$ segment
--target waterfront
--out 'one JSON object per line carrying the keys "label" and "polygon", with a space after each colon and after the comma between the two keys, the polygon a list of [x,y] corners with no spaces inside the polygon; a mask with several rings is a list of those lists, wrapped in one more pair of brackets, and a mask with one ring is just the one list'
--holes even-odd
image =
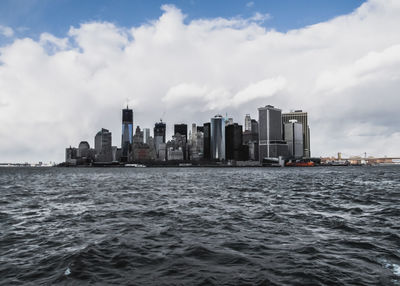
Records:
{"label": "waterfront", "polygon": [[282,168],[93,168],[0,168],[0,285],[25,284],[68,284],[79,285],[87,283],[144,285],[153,284],[217,284],[240,285],[246,284],[285,285],[400,285],[400,224],[398,220],[400,213],[400,166],[382,166],[378,167]]}

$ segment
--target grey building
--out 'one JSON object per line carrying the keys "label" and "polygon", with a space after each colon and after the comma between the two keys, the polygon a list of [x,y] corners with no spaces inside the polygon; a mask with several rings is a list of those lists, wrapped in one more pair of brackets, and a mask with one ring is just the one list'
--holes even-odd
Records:
{"label": "grey building", "polygon": [[160,147],[163,143],[165,146],[166,140],[166,125],[164,122],[160,121],[161,122],[155,123],[154,132],[154,140],[155,148],[157,156],[160,160],[165,160],[166,156],[166,148],[164,145],[163,149],[162,154],[160,153],[161,147]]}
{"label": "grey building", "polygon": [[210,160],[211,158],[211,124],[209,123],[204,123],[203,128],[203,158],[206,160]]}
{"label": "grey building", "polygon": [[236,123],[232,124],[225,127],[225,141],[226,145],[225,149],[226,153],[226,159],[229,160],[235,160],[237,161],[241,159],[242,143],[242,126]]}
{"label": "grey building", "polygon": [[135,135],[133,137],[133,143],[144,143],[144,133],[145,132],[141,131],[140,126],[137,126],[135,131]]}
{"label": "grey building", "polygon": [[270,105],[264,107],[258,108],[259,114],[259,121],[258,119],[259,130],[258,134],[259,138],[259,159],[261,163],[265,158],[277,158],[281,156],[285,157],[288,156],[288,146],[283,139],[282,113],[281,110]]}
{"label": "grey building", "polygon": [[109,130],[103,128],[96,134],[95,139],[95,150],[96,152],[95,161],[100,162],[109,162],[113,161],[112,140],[112,135],[110,131],[109,133]]}
{"label": "grey building", "polygon": [[187,130],[187,124],[175,124],[174,127],[174,135],[179,134],[185,137],[185,141],[187,142],[187,136],[188,138],[187,133],[188,133]]}
{"label": "grey building", "polygon": [[77,157],[80,157],[85,158],[89,157],[90,147],[89,143],[86,141],[82,141],[79,143]]}
{"label": "grey building", "polygon": [[78,149],[70,146],[69,148],[66,148],[65,158],[65,162],[69,165],[76,165],[77,163],[77,157]]}
{"label": "grey building", "polygon": [[131,152],[131,148],[133,141],[133,110],[128,108],[128,105],[127,108],[122,110],[122,133],[121,146],[122,152],[121,161],[125,162],[128,161],[128,158]]}
{"label": "grey building", "polygon": [[143,131],[143,143],[148,144],[149,144],[150,133],[150,129],[148,128],[144,128]]}
{"label": "grey building", "polygon": [[245,117],[245,131],[251,131],[251,119],[250,114],[246,114]]}
{"label": "grey building", "polygon": [[215,117],[211,118],[210,142],[211,155],[211,159],[220,160],[224,160],[226,159],[225,152],[225,122],[224,118],[220,115],[216,115]]}
{"label": "grey building", "polygon": [[303,144],[303,156],[308,158],[311,157],[310,142],[310,129],[308,123],[308,113],[301,110],[295,110],[295,111],[287,113],[283,113],[282,116],[283,123],[289,123],[289,120],[298,120],[296,121],[302,124]]}
{"label": "grey building", "polygon": [[288,145],[289,152],[289,156],[296,159],[299,159],[303,157],[303,131],[302,124],[297,122],[296,120],[289,120],[292,121],[288,123],[284,123],[284,138]]}

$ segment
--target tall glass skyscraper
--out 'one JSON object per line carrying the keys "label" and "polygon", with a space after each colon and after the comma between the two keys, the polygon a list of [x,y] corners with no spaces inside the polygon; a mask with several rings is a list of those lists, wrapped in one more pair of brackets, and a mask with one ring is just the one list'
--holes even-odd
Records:
{"label": "tall glass skyscraper", "polygon": [[226,159],[225,148],[225,121],[224,119],[221,115],[217,115],[213,118],[211,118],[211,152],[211,158],[213,159],[220,160],[224,160]]}
{"label": "tall glass skyscraper", "polygon": [[133,110],[128,108],[128,105],[127,108],[122,110],[122,137],[121,144],[122,152],[121,161],[126,162],[128,161],[128,158],[131,151],[133,139]]}
{"label": "tall glass skyscraper", "polygon": [[306,157],[311,157],[310,144],[310,129],[308,123],[308,116],[307,112],[303,112],[302,110],[295,110],[294,112],[284,113],[282,115],[282,119],[284,124],[290,122],[290,120],[296,120],[300,123],[302,124],[303,142],[303,156]]}
{"label": "tall glass skyscraper", "polygon": [[266,105],[268,106],[258,108],[259,114],[259,158],[261,162],[266,158],[277,158],[280,156],[288,156],[288,146],[284,140],[283,142],[283,137],[282,114],[281,110],[270,105]]}

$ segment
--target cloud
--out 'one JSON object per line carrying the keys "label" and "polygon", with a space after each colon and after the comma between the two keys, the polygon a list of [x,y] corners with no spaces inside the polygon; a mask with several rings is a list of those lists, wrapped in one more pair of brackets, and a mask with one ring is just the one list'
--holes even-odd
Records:
{"label": "cloud", "polygon": [[340,151],[346,154],[396,155],[398,151],[400,118],[398,114],[400,81],[400,35],[397,28],[400,24],[400,4],[395,0],[382,1],[370,0],[348,15],[343,15],[329,21],[282,33],[267,28],[260,23],[268,16],[256,15],[249,18],[223,18],[186,20],[185,15],[176,6],[164,5],[162,16],[137,27],[122,27],[108,22],[88,22],[72,28],[61,38],[45,32],[38,38],[16,38],[0,49],[0,161],[63,161],[65,147],[87,139],[92,145],[94,134],[103,127],[113,131],[113,145],[120,145],[121,108],[128,102],[133,107],[135,124],[151,128],[162,115],[170,135],[174,123],[181,122],[202,124],[218,113],[227,113],[241,124],[246,113],[257,119],[257,108],[270,103],[285,110],[302,109],[309,112],[312,155],[334,154]]}
{"label": "cloud", "polygon": [[14,34],[14,32],[12,28],[5,26],[0,25],[0,35],[2,35],[6,37],[12,37]]}
{"label": "cloud", "polygon": [[247,9],[248,8],[250,8],[254,6],[254,2],[252,1],[248,2],[246,4]]}

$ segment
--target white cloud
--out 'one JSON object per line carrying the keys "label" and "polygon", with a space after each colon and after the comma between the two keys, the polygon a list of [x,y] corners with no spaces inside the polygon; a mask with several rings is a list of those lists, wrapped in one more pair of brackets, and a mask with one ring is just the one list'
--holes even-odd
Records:
{"label": "white cloud", "polygon": [[254,6],[254,3],[255,2],[251,1],[246,3],[246,7],[250,8]]}
{"label": "white cloud", "polygon": [[0,25],[0,35],[2,35],[6,37],[12,37],[14,34],[14,32],[12,28],[5,26]]}
{"label": "white cloud", "polygon": [[339,151],[355,155],[363,152],[379,155],[398,154],[400,119],[398,115],[400,80],[400,36],[398,32],[400,7],[399,1],[393,0],[384,1],[370,0],[352,13],[318,24],[284,33],[266,29],[261,23],[268,16],[256,15],[248,19],[232,18],[199,19],[187,22],[179,9],[170,5],[163,6],[163,13],[160,18],[136,27],[120,27],[111,23],[90,22],[72,28],[62,39],[44,32],[38,40],[29,38],[17,39],[0,50],[0,161],[51,160],[63,161],[65,146],[78,145],[80,140],[87,140],[92,144],[95,133],[103,126],[113,131],[113,144],[120,145],[120,110],[128,100],[134,110],[135,124],[149,128],[165,113],[164,118],[170,131],[176,122],[203,123],[217,113],[228,114],[243,124],[243,115],[249,113],[257,119],[257,108],[267,104],[276,105],[284,110],[301,109],[308,111],[311,131],[311,146],[313,155],[334,154]]}

